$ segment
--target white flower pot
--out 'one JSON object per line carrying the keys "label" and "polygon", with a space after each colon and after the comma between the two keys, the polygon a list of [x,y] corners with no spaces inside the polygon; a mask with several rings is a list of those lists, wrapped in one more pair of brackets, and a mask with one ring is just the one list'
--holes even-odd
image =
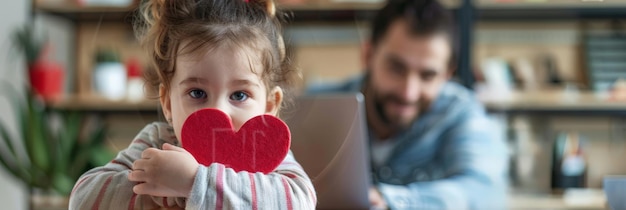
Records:
{"label": "white flower pot", "polygon": [[124,98],[126,93],[127,73],[124,65],[120,63],[114,62],[107,62],[103,63],[98,63],[95,68],[93,76],[94,87],[96,92],[101,95],[109,99],[114,100],[120,100]]}

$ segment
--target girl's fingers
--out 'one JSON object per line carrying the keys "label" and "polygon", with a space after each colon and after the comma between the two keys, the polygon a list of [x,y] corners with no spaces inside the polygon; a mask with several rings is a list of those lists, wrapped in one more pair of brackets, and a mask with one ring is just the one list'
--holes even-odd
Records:
{"label": "girl's fingers", "polygon": [[149,149],[145,149],[142,153],[142,154],[141,158],[144,159],[149,159],[151,158],[159,152],[159,149],[153,148],[147,148]]}
{"label": "girl's fingers", "polygon": [[140,195],[154,195],[157,190],[157,188],[155,185],[148,183],[142,183],[135,185],[133,188],[133,192]]}
{"label": "girl's fingers", "polygon": [[184,149],[180,147],[175,146],[168,143],[164,143],[162,148],[164,149],[162,150],[167,150],[181,152],[187,153],[188,152]]}
{"label": "girl's fingers", "polygon": [[139,170],[135,170],[130,172],[128,176],[129,181],[138,182],[145,182],[149,181],[148,178],[147,174],[145,171]]}
{"label": "girl's fingers", "polygon": [[137,194],[143,195],[147,195],[163,197],[181,197],[181,195],[173,190],[168,188],[160,187],[158,185],[150,183],[142,183],[135,185],[133,188],[133,192]]}
{"label": "girl's fingers", "polygon": [[138,170],[147,171],[149,165],[149,161],[145,159],[138,159],[133,162],[132,169],[134,170]]}

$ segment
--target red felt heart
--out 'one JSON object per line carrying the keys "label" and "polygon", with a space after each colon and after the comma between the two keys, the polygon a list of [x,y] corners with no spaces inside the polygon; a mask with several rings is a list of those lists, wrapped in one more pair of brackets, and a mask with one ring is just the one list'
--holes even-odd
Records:
{"label": "red felt heart", "polygon": [[182,128],[181,140],[184,149],[191,153],[200,164],[207,166],[213,163],[221,163],[237,172],[241,171],[269,173],[276,169],[283,160],[287,154],[290,146],[290,132],[286,124],[276,117],[269,115],[259,115],[249,120],[236,132],[234,131],[230,117],[221,111],[214,109],[202,109],[191,114],[185,121]]}

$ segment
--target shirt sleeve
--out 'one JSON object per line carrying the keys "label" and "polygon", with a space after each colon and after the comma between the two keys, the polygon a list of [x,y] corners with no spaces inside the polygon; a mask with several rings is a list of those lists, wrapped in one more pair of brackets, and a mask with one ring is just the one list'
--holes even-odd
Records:
{"label": "shirt sleeve", "polygon": [[167,133],[164,129],[155,123],[147,126],[135,137],[129,147],[119,152],[115,159],[103,166],[94,168],[83,174],[77,181],[71,193],[70,198],[69,209],[113,209],[117,210],[126,209],[150,209],[160,207],[184,207],[186,201],[182,198],[171,198],[142,195],[135,194],[132,189],[137,183],[128,180],[128,175],[131,171],[131,168],[134,161],[141,158],[141,153],[148,148],[159,148],[160,142],[164,141],[158,133]]}
{"label": "shirt sleeve", "polygon": [[446,142],[443,155],[449,176],[443,179],[426,182],[416,182],[405,185],[394,185],[381,183],[376,185],[391,209],[506,209],[506,195],[507,183],[506,173],[508,165],[508,154],[504,141],[500,138],[491,121],[485,116],[470,119],[451,130],[451,132],[441,140]]}
{"label": "shirt sleeve", "polygon": [[295,209],[314,209],[316,204],[316,195],[311,181],[302,168],[295,160],[290,151],[287,156],[275,171],[270,174],[242,172],[238,173],[229,168],[225,168],[222,164],[215,163],[208,166],[200,166],[195,179],[191,194],[187,201],[187,209],[284,209],[288,210]]}

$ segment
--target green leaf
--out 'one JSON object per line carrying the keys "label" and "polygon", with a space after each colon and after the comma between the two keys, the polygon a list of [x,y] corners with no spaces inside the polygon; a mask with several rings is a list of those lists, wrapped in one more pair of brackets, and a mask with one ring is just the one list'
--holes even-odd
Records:
{"label": "green leaf", "polygon": [[24,176],[16,169],[12,166],[8,162],[4,157],[0,157],[0,164],[8,171],[16,178],[21,180],[25,183],[23,184],[28,184],[29,180],[29,178]]}
{"label": "green leaf", "polygon": [[8,149],[12,158],[15,158],[16,165],[19,161],[19,157],[17,155],[15,146],[13,145],[13,141],[8,134],[5,127],[4,126],[0,126],[0,137],[3,139],[4,143]]}
{"label": "green leaf", "polygon": [[[54,148],[57,150],[54,155],[53,168],[54,173],[61,173],[61,172],[65,173],[69,173],[69,159],[66,158],[67,155],[61,150],[62,145],[59,145]],[[62,135],[58,133],[58,138],[62,140]]]}
{"label": "green leaf", "polygon": [[104,141],[106,138],[106,128],[102,126],[101,126],[97,128],[96,129],[89,137],[86,142],[90,147],[93,146],[100,145],[105,142]]}
{"label": "green leaf", "polygon": [[42,133],[41,138],[41,143],[46,152],[45,157],[46,161],[43,170],[48,174],[53,174],[58,168],[59,163],[55,161],[59,153],[60,146],[56,135],[53,135],[53,131],[50,127],[49,122],[49,114],[43,107],[39,107],[40,111],[39,119],[41,123],[39,129]]}
{"label": "green leaf", "polygon": [[[7,84],[3,83],[1,83],[3,92],[7,93],[10,100],[8,101],[13,101],[17,104],[13,106],[19,109],[18,113],[22,114],[23,112],[22,106],[20,106],[19,101],[17,90],[11,86]],[[3,137],[8,148],[10,152],[16,159],[18,161],[18,157],[16,153],[16,149],[13,145],[13,141],[11,141],[9,136],[4,127],[2,127],[2,131],[4,136]],[[20,119],[23,119],[21,115],[20,114]]]}
{"label": "green leaf", "polygon": [[61,115],[63,119],[63,126],[61,131],[58,135],[58,139],[57,154],[55,155],[56,161],[55,160],[56,165],[55,170],[57,172],[63,172],[69,174],[71,169],[70,164],[73,158],[76,154],[75,150],[80,142],[79,143],[79,139],[81,124],[81,116],[79,112],[62,112]]}
{"label": "green leaf", "polygon": [[106,137],[106,129],[103,127],[101,127],[92,134],[88,145],[84,145],[83,150],[89,151],[88,156],[88,162],[86,166],[89,167],[102,166],[114,159],[117,153],[111,150],[103,144]]}
{"label": "green leaf", "polygon": [[90,154],[89,155],[90,151],[85,148],[87,147],[80,147],[77,154],[72,161],[70,165],[70,167],[69,176],[73,178],[77,178],[88,169],[88,162]]}
{"label": "green leaf", "polygon": [[40,55],[42,50],[44,41],[39,40],[35,35],[33,27],[29,25],[27,25],[22,28],[16,30],[13,34],[13,38],[14,42],[13,43],[17,45],[19,51],[23,52],[27,62],[30,64],[34,63],[38,59]]}
{"label": "green leaf", "polygon": [[4,126],[0,126],[0,136],[3,140],[5,144],[11,151],[10,157],[2,156],[0,154],[0,162],[7,171],[8,171],[14,176],[19,179],[20,179],[26,183],[28,183],[28,179],[30,179],[26,176],[27,175],[22,173],[22,170],[18,169],[21,167],[17,156],[14,151],[12,143],[12,139],[11,139],[6,131]]}
{"label": "green leaf", "polygon": [[[28,162],[24,162],[19,156],[16,151],[21,148],[16,147],[13,143],[24,144],[24,140],[18,141],[12,140],[8,134],[5,126],[0,126],[0,132],[3,140],[5,144],[9,151],[9,158],[6,156],[0,158],[4,167],[18,178],[25,182],[26,184],[31,185],[33,179],[32,174],[30,170],[28,170],[29,166]],[[5,97],[6,96],[14,103],[13,107],[17,109],[19,125],[19,129],[22,135],[22,138],[26,138],[29,131],[27,128],[27,122],[25,117],[26,113],[25,107],[18,91],[12,86],[5,83],[0,83],[0,86],[2,86],[2,93],[6,93]],[[14,160],[7,160],[11,158]]]}
{"label": "green leaf", "polygon": [[38,179],[32,169],[34,165],[32,161],[31,153],[28,151],[30,142],[31,142],[30,139],[32,139],[32,133],[33,131],[29,129],[28,111],[29,107],[28,109],[29,103],[25,106],[27,107],[21,106],[20,115],[19,122],[20,120],[20,130],[22,134],[22,141],[24,149],[26,149],[26,153],[28,157],[30,162],[28,163],[21,163],[25,165],[23,165],[24,170],[28,171],[29,177],[28,181],[29,185],[34,185],[34,181],[35,183]]}
{"label": "green leaf", "polygon": [[68,195],[70,194],[76,180],[70,178],[67,174],[63,173],[56,173],[53,179],[52,184],[53,188],[58,192],[64,195]]}
{"label": "green leaf", "polygon": [[48,174],[45,172],[39,167],[32,163],[28,169],[28,170],[31,174],[30,186],[39,188],[44,189],[50,189],[51,185],[51,178],[52,174]]}
{"label": "green leaf", "polygon": [[99,49],[96,54],[96,63],[111,62],[120,62],[119,54],[114,50],[112,49]]}
{"label": "green leaf", "polygon": [[29,129],[33,129],[29,132],[30,136],[26,139],[29,156],[34,165],[38,167],[44,171],[49,171],[50,167],[49,162],[50,157],[47,148],[47,142],[45,134],[49,133],[46,128],[47,125],[43,118],[44,112],[37,105],[33,98],[29,97],[28,99],[29,103],[28,110],[28,124]]}
{"label": "green leaf", "polygon": [[[47,110],[34,96],[32,90],[28,90],[25,97],[20,97],[19,91],[0,91],[0,95],[11,96],[11,100],[18,109],[19,120],[19,130],[22,136],[20,143],[25,146],[22,147],[6,133],[6,126],[0,126],[0,136],[7,146],[7,153],[0,155],[0,165],[6,168],[13,175],[22,179],[29,186],[48,190],[53,189],[61,193],[69,193],[75,181],[81,175],[92,167],[106,164],[115,157],[115,153],[107,149],[104,143],[106,136],[106,128],[101,126],[93,130],[84,138],[80,135],[84,128],[83,123],[83,118],[79,112],[61,112],[62,127],[60,132],[54,132],[48,124],[47,118],[52,110]],[[28,159],[18,155],[22,153],[21,149],[25,149]],[[8,90],[12,87],[4,88],[0,81],[0,89]]]}
{"label": "green leaf", "polygon": [[81,143],[77,144],[76,153],[73,160],[71,164],[70,177],[74,177],[78,178],[81,174],[90,169],[89,167],[94,166],[100,166],[106,164],[114,158],[116,154],[111,151],[108,151],[102,143],[103,143],[106,136],[106,129],[103,127],[99,127],[92,133],[86,141],[81,141]]}
{"label": "green leaf", "polygon": [[105,147],[101,146],[100,147],[96,147],[92,148],[90,157],[90,161],[93,165],[100,166],[107,164],[109,162],[115,158],[116,155],[117,154]]}
{"label": "green leaf", "polygon": [[79,112],[71,112],[64,115],[64,127],[61,133],[61,137],[59,139],[60,149],[63,156],[63,161],[67,162],[76,154],[74,151],[77,146],[80,142],[79,141],[80,132],[81,128],[81,119],[82,117]]}

